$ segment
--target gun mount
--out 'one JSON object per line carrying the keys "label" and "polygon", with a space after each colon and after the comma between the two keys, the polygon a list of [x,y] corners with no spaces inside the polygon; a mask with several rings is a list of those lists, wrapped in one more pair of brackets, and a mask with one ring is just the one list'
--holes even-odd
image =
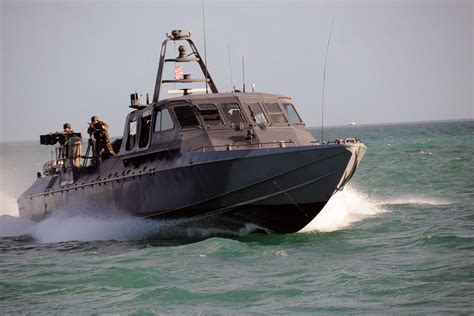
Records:
{"label": "gun mount", "polygon": [[40,144],[43,145],[54,145],[58,143],[58,142],[61,144],[65,144],[68,137],[77,137],[82,138],[82,137],[81,133],[73,133],[67,136],[62,132],[51,132],[53,133],[43,134],[45,135],[40,135]]}
{"label": "gun mount", "polygon": [[40,145],[58,145],[55,149],[55,153],[54,158],[43,165],[43,175],[48,176],[58,174],[67,174],[67,183],[72,183],[73,171],[79,170],[81,166],[82,138],[81,133],[72,133],[68,135],[61,132],[55,132],[40,136]]}

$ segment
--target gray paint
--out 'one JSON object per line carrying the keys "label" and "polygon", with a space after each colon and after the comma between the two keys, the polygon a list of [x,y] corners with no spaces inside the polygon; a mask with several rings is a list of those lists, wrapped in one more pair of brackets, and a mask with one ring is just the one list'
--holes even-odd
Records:
{"label": "gray paint", "polygon": [[[107,217],[120,213],[163,220],[190,220],[207,227],[241,229],[250,224],[269,232],[285,233],[298,231],[310,222],[324,206],[335,191],[341,189],[352,176],[366,149],[357,139],[346,139],[343,143],[318,145],[302,121],[292,124],[281,103],[292,101],[289,97],[258,93],[218,93],[211,80],[213,93],[208,95],[186,95],[142,105],[132,102],[133,112],[129,114],[127,120],[137,122],[137,133],[130,132],[126,121],[121,148],[116,155],[105,160],[98,166],[83,167],[78,170],[64,169],[70,173],[74,172],[74,181],[65,183],[62,170],[56,175],[47,175],[36,180],[28,190],[21,195],[18,201],[20,216],[36,220],[41,220],[61,210],[70,210],[68,216],[90,213]],[[168,109],[174,122],[174,130],[153,133],[157,112]],[[228,102],[235,102],[247,123],[236,125],[223,115],[221,107]],[[198,125],[187,127],[176,109],[181,108],[184,103],[189,110],[187,118],[196,116]],[[160,87],[164,84],[162,69],[167,55],[161,54],[154,95],[159,96]],[[204,104],[211,104],[213,119],[220,111],[221,123],[217,126],[209,126],[204,118],[210,109]],[[257,105],[268,103],[273,106],[263,106],[260,113],[267,115],[268,121],[259,120],[255,107],[251,110],[250,103]],[[203,74],[208,73],[203,63],[199,61]],[[190,45],[194,47],[193,40],[186,38]],[[140,138],[149,140],[140,144]],[[282,114],[272,117],[271,113]]]}

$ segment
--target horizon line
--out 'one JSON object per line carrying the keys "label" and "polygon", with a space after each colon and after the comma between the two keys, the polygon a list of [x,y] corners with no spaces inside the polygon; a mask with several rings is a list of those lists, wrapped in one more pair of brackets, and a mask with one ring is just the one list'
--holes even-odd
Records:
{"label": "horizon line", "polygon": [[[460,119],[448,119],[434,120],[412,121],[395,122],[375,123],[364,123],[352,125],[348,124],[344,125],[328,125],[324,128],[341,128],[360,127],[383,126],[406,125],[424,124],[435,123],[439,123],[462,122],[470,122],[470,121],[474,122],[474,118],[462,118]],[[0,141],[0,144],[16,143],[29,142],[33,142],[37,140],[29,139],[31,140]],[[308,126],[309,129],[320,129],[322,126]],[[111,139],[116,139],[122,136],[112,136]]]}

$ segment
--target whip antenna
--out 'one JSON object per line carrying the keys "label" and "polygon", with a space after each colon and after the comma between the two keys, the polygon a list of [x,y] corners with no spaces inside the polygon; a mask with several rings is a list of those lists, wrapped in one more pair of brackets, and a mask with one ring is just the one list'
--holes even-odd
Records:
{"label": "whip antenna", "polygon": [[326,69],[327,63],[328,51],[332,34],[333,27],[335,19],[335,16],[333,16],[328,39],[326,50],[325,61],[323,75],[322,99],[321,116],[321,143],[325,142],[324,141],[324,101],[325,89]]}
{"label": "whip antenna", "polygon": [[242,56],[242,68],[243,84],[243,92],[245,92],[245,65],[244,56]]}
{"label": "whip antenna", "polygon": [[232,74],[232,70],[231,57],[231,53],[230,44],[228,47],[229,66],[230,75],[231,87],[232,93],[234,90],[233,79]]}
{"label": "whip antenna", "polygon": [[206,32],[205,15],[204,0],[202,0],[202,8],[203,24],[204,42],[204,46],[205,64],[206,71],[205,76],[206,90],[206,94],[208,94],[208,73],[207,62],[207,58],[206,39]]}

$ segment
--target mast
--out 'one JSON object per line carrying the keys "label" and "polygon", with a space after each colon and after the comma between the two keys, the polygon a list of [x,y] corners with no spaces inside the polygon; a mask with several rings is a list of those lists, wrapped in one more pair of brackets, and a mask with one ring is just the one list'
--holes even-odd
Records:
{"label": "mast", "polygon": [[[202,82],[206,83],[206,91],[208,85],[212,93],[218,93],[217,88],[207,68],[205,60],[201,56],[189,32],[186,36],[181,30],[173,30],[170,36],[167,32],[167,38],[163,41],[160,54],[160,59],[156,79],[153,98],[153,103],[157,104],[159,100],[161,85],[169,83],[186,84],[198,82]],[[163,79],[164,64],[170,62],[178,63],[198,62],[204,78],[193,79],[190,74],[184,74],[181,78],[167,79]],[[191,49],[191,53],[187,54],[185,45],[178,46],[179,54],[177,58],[166,59],[166,53],[167,45],[169,41],[178,42],[186,42]],[[185,94],[191,93],[192,89],[188,88],[179,89]]]}

